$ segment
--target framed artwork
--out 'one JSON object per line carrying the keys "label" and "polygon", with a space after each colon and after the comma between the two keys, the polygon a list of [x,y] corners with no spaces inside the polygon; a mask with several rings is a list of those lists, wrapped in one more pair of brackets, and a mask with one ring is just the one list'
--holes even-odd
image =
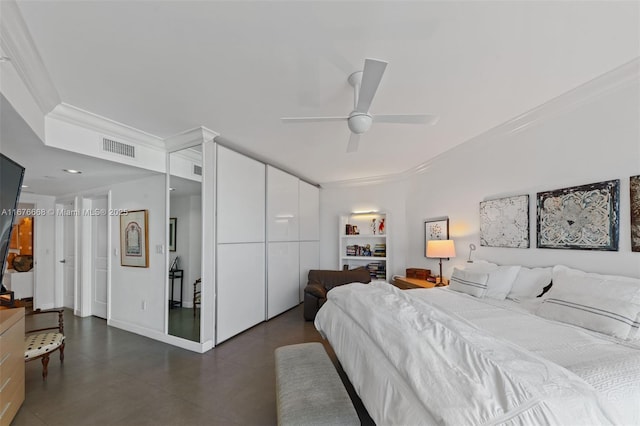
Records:
{"label": "framed artwork", "polygon": [[424,254],[426,258],[426,252],[427,242],[431,240],[449,240],[449,217],[438,217],[440,218],[426,219],[424,223],[425,233],[425,237]]}
{"label": "framed artwork", "polygon": [[630,192],[631,224],[631,246],[633,252],[640,252],[640,175],[630,177]]}
{"label": "framed artwork", "polygon": [[121,265],[133,267],[148,267],[149,250],[148,249],[148,210],[139,210],[135,211],[130,211],[126,214],[120,215],[120,231],[121,253]]}
{"label": "framed artwork", "polygon": [[597,183],[538,193],[537,198],[537,248],[543,248],[618,251],[619,234],[619,218],[620,180],[612,180]]}
{"label": "framed artwork", "polygon": [[170,218],[169,221],[169,238],[168,247],[169,251],[176,251],[176,242],[177,222],[177,218]]}
{"label": "framed artwork", "polygon": [[480,202],[480,240],[481,246],[495,247],[526,248],[530,248],[529,203],[529,195],[521,195]]}

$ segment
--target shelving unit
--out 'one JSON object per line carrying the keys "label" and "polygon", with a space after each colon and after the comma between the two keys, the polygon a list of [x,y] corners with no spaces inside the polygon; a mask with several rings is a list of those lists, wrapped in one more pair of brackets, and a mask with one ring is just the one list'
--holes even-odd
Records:
{"label": "shelving unit", "polygon": [[[373,212],[371,213],[355,213],[341,216],[339,222],[339,258],[338,265],[339,269],[347,268],[352,269],[356,267],[364,266],[369,269],[372,279],[387,280],[389,265],[388,215],[384,213]],[[357,229],[358,234],[348,234],[347,232],[353,232],[354,225]],[[380,222],[384,222],[384,230],[380,232]],[[373,225],[375,219],[375,234]]]}

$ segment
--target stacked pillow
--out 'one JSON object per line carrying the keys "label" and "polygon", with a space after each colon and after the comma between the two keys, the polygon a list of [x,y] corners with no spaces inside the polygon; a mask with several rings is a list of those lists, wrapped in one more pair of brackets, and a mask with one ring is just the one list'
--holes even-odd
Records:
{"label": "stacked pillow", "polygon": [[504,300],[511,290],[521,268],[520,266],[499,266],[496,264],[484,261],[477,261],[469,265],[463,270],[456,268],[455,267],[450,281],[450,289],[461,292],[467,293],[477,297],[485,297],[500,300]]}
{"label": "stacked pillow", "polygon": [[507,298],[515,300],[528,299],[537,297],[541,295],[552,280],[552,267],[529,268],[522,266],[507,297]]}
{"label": "stacked pillow", "polygon": [[570,324],[623,339],[630,340],[640,340],[640,334],[638,330],[640,326],[640,279],[617,276],[602,275],[584,272],[559,265],[554,267],[552,275],[553,285],[550,291],[543,296],[543,302],[535,314],[546,318]]}

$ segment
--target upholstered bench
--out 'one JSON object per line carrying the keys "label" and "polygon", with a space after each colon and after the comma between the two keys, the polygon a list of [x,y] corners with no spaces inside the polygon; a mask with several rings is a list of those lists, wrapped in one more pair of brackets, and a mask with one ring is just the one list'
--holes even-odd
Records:
{"label": "upholstered bench", "polygon": [[344,425],[360,425],[360,421],[349,396],[334,366],[321,343],[314,342],[278,347],[275,352],[276,384],[278,425],[283,426]]}

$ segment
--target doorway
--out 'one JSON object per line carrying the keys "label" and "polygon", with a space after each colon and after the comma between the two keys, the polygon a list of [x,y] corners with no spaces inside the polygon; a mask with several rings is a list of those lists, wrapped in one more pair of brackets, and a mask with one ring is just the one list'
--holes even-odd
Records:
{"label": "doorway", "polygon": [[91,216],[91,295],[91,311],[92,315],[100,318],[107,319],[107,310],[108,262],[108,222],[109,218],[106,213],[108,210],[108,200],[106,196],[95,198],[91,199],[91,211],[97,213]]}

